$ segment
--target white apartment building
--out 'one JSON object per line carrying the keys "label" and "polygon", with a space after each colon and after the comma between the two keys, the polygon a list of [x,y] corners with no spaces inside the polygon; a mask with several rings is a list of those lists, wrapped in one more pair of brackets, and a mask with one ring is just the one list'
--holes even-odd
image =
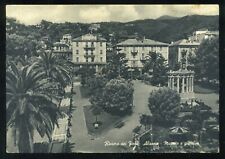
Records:
{"label": "white apartment building", "polygon": [[207,29],[203,30],[199,30],[192,33],[194,34],[188,38],[189,40],[201,43],[202,41],[208,39],[210,40],[214,38],[219,36],[219,31],[210,31]]}
{"label": "white apartment building", "polygon": [[61,38],[60,43],[67,44],[70,46],[70,50],[71,48],[72,42],[72,38],[71,34],[65,34],[64,36],[63,34],[62,40]]}
{"label": "white apartment building", "polygon": [[61,56],[71,61],[72,59],[72,38],[70,34],[65,34],[60,41],[61,42],[55,42],[53,45],[53,53],[58,56]]}
{"label": "white apartment building", "polygon": [[78,66],[78,67],[87,66],[87,65],[93,68],[93,67],[96,68],[96,72],[106,64],[106,39],[103,38],[97,35],[90,34],[87,34],[83,35],[72,40],[72,62]]}
{"label": "white apartment building", "polygon": [[143,38],[141,39],[133,38],[135,39],[128,39],[122,42],[117,44],[117,49],[120,49],[120,52],[126,54],[126,58],[128,61],[127,65],[131,68],[139,68],[140,71],[141,69],[142,67],[143,69],[143,60],[145,60],[149,57],[149,53],[153,52],[160,53],[161,53],[163,57],[167,60],[168,60],[168,46],[169,44],[161,42]]}
{"label": "white apartment building", "polygon": [[195,54],[200,44],[199,42],[193,41],[187,39],[183,39],[172,43],[171,44],[169,47],[169,65],[171,68],[175,68],[176,65],[180,63],[181,64],[183,68],[187,68],[188,64],[189,66],[188,59],[189,54]]}

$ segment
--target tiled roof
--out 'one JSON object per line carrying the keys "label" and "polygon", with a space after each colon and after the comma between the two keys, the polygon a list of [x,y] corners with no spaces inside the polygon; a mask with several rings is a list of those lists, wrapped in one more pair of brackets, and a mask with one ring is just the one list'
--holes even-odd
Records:
{"label": "tiled roof", "polygon": [[149,39],[138,40],[136,39],[128,39],[122,42],[117,44],[117,46],[119,46],[123,45],[121,46],[126,45],[139,45],[143,46],[147,45],[145,46],[152,45],[161,45],[168,46],[169,44],[153,40]]}
{"label": "tiled roof", "polygon": [[200,43],[191,41],[186,39],[181,39],[183,40],[179,40],[171,44],[170,46],[184,46],[182,45],[187,46],[196,46],[200,45]]}
{"label": "tiled roof", "polygon": [[83,35],[79,37],[73,39],[73,41],[106,41],[106,39],[97,35],[90,34],[86,34],[84,35]]}

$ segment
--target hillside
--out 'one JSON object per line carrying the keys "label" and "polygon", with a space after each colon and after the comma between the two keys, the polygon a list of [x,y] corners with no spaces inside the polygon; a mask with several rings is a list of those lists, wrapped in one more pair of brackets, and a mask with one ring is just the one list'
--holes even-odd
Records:
{"label": "hillside", "polygon": [[160,17],[156,19],[159,20],[170,20],[179,18],[180,17],[176,17],[167,15],[162,15],[164,16],[160,16]]}
{"label": "hillside", "polygon": [[[191,16],[187,16],[179,18],[175,17],[162,16],[161,18],[155,19],[148,19],[132,21],[126,23],[116,22],[101,22],[101,28],[95,33],[100,33],[107,39],[109,39],[109,34],[114,34],[116,41],[119,39],[125,39],[132,35],[136,33],[139,35],[144,36],[151,39],[169,43],[180,39],[185,38],[193,32],[199,29],[203,28],[207,28],[210,30],[218,30],[219,24],[218,19],[219,21],[219,16],[211,16],[193,15]],[[9,18],[7,18],[7,22],[14,26],[10,30],[7,30],[7,33],[15,33],[22,36],[32,36],[37,39],[39,39],[43,36],[49,36],[52,42],[59,41],[63,34],[71,33],[73,37],[76,37],[86,33],[88,33],[88,28],[91,24],[75,23],[68,23],[70,22],[62,23],[54,23],[43,20],[38,26],[27,26],[20,24],[16,21]]]}
{"label": "hillside", "polygon": [[132,24],[134,25],[129,27],[123,26],[124,29],[118,31],[124,31],[124,30],[128,32],[128,35],[133,33],[136,32],[141,35],[143,35],[147,38],[164,42],[168,42],[175,41],[180,39],[185,38],[189,35],[190,35],[195,31],[202,28],[207,28],[210,30],[218,30],[219,22],[219,17],[217,16],[206,16],[195,15],[191,16],[187,16],[175,19],[166,19],[161,20],[157,19],[155,20],[149,19],[143,20],[139,20],[126,23],[124,25],[128,24]]}

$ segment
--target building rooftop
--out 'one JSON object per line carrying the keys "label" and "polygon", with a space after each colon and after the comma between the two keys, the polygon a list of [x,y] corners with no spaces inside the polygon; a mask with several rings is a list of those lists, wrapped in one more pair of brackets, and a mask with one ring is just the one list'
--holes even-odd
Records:
{"label": "building rooftop", "polygon": [[75,41],[106,41],[106,39],[102,37],[101,37],[98,35],[88,34],[84,34],[86,35],[83,35],[72,40]]}
{"label": "building rooftop", "polygon": [[135,38],[133,39],[128,39],[124,41],[117,44],[117,46],[129,45],[133,45],[136,46],[134,45],[143,46],[155,45],[168,46],[169,44],[153,40],[149,39],[138,40]]}
{"label": "building rooftop", "polygon": [[65,34],[62,36],[71,36],[71,34]]}
{"label": "building rooftop", "polygon": [[56,42],[52,45],[56,46],[60,46],[69,47],[69,45],[64,43],[58,42]]}
{"label": "building rooftop", "polygon": [[170,43],[170,46],[197,46],[201,44],[199,42],[195,42],[191,40],[184,39],[180,39],[182,40],[179,40],[175,42],[174,41],[171,45]]}
{"label": "building rooftop", "polygon": [[170,128],[170,133],[173,134],[181,134],[186,133],[189,131],[188,128],[184,127],[177,126],[179,127],[174,127]]}
{"label": "building rooftop", "polygon": [[219,35],[219,31],[209,31],[204,34],[211,35]]}

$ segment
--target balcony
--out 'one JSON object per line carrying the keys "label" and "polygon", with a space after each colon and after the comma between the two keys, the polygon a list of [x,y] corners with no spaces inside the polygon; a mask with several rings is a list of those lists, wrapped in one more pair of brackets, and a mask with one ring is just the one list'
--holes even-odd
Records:
{"label": "balcony", "polygon": [[92,54],[85,54],[84,57],[87,58],[89,57],[94,58],[96,56]]}
{"label": "balcony", "polygon": [[131,51],[132,56],[136,56],[138,52],[139,51]]}
{"label": "balcony", "polygon": [[141,62],[145,62],[146,60],[147,59],[143,57],[141,58],[140,59]]}
{"label": "balcony", "polygon": [[93,45],[89,46],[87,45],[83,48],[86,50],[94,50],[95,48],[95,46]]}
{"label": "balcony", "polygon": [[134,63],[136,64],[131,64],[130,68],[137,68],[138,66],[138,64]]}

